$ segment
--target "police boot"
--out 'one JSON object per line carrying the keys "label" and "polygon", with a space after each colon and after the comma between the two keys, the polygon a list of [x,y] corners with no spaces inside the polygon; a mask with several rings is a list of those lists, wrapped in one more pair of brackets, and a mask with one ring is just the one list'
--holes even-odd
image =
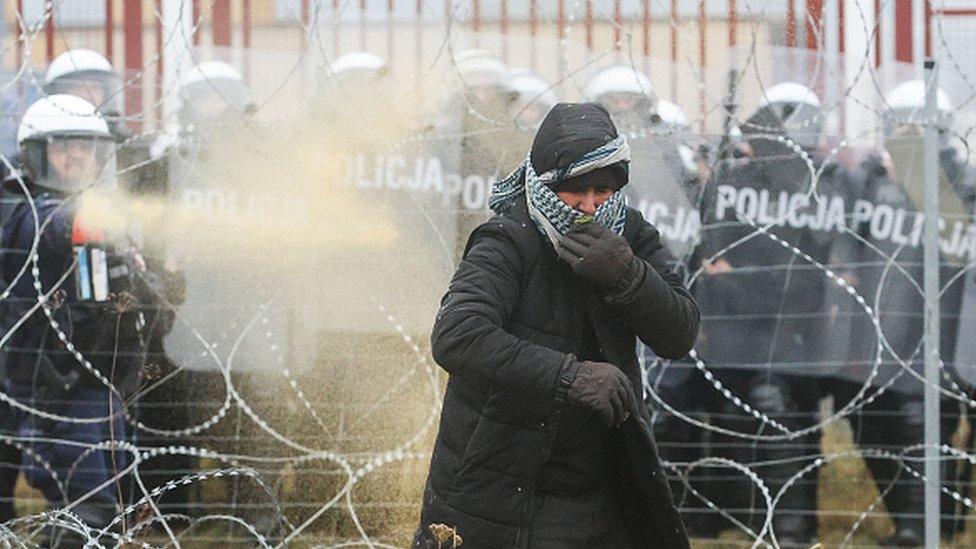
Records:
{"label": "police boot", "polygon": [[[815,508],[814,498],[812,493],[811,472],[806,475],[794,480],[780,499],[773,518],[773,528],[782,547],[808,547],[815,525],[811,517]],[[777,493],[802,470],[804,463],[797,459],[806,454],[806,438],[798,440],[759,442],[758,461],[778,464],[760,469],[760,475],[766,482],[772,495]],[[783,378],[774,378],[769,381],[755,386],[749,391],[749,402],[761,413],[793,430],[801,427],[796,403],[791,399],[788,380]]]}
{"label": "police boot", "polygon": [[[755,506],[758,496],[755,486],[740,472],[730,467],[714,466],[705,466],[697,469],[696,473],[701,479],[699,491],[710,502],[744,524],[762,524],[761,517],[754,517],[750,510]],[[753,442],[717,432],[713,438],[714,456],[740,463],[750,463],[756,461],[756,453]],[[724,402],[721,410],[716,413],[713,421],[720,428],[740,432],[755,432],[755,422],[742,411],[730,402]],[[738,530],[739,526],[733,526],[725,517],[715,513],[708,513],[704,515],[714,523],[713,530],[706,533],[707,537],[713,537],[717,530],[732,528]]]}
{"label": "police boot", "polygon": [[[21,452],[19,448],[5,441],[0,441],[0,522],[6,522],[16,518],[14,503],[14,490],[20,470],[21,458]],[[0,429],[6,434],[17,434],[17,425],[9,408],[4,402],[0,407]]]}
{"label": "police boot", "polygon": [[[922,547],[925,542],[925,524],[922,512],[925,507],[925,493],[923,484],[913,478],[910,485],[895,486],[892,490],[885,502],[895,524],[895,533],[881,541],[881,546],[898,547]],[[903,477],[895,482],[909,482]]]}
{"label": "police boot", "polygon": [[[896,547],[921,547],[924,543],[924,483],[903,469],[897,476],[885,500],[886,505],[895,525],[895,534],[884,540],[881,544]],[[906,418],[900,429],[901,435],[900,446],[905,447],[916,444],[918,440],[924,440],[924,422],[923,405],[921,401],[915,400],[901,404],[899,416]]]}
{"label": "police boot", "polygon": [[[944,399],[941,404],[942,415],[941,436],[943,444],[952,445],[961,442],[960,450],[974,454],[974,428],[971,424],[973,419],[970,415],[968,430],[963,430],[961,425],[965,405],[954,400]],[[955,493],[964,498],[970,496],[969,488],[972,481],[972,466],[967,460],[952,458],[941,463],[943,488]],[[947,540],[952,540],[957,534],[962,534],[965,528],[965,519],[969,509],[954,497],[944,492],[941,495],[941,536]],[[954,440],[959,435],[965,436],[962,441]]]}
{"label": "police boot", "polygon": [[895,533],[881,542],[882,546],[903,547],[920,547],[924,545],[924,485],[913,477],[906,478],[907,472],[897,479],[886,500],[886,504],[891,515],[895,526]]}
{"label": "police boot", "polygon": [[6,522],[16,518],[14,503],[14,491],[17,478],[19,474],[20,458],[20,449],[0,441],[0,522]]}
{"label": "police boot", "polygon": [[[650,407],[659,457],[664,461],[682,464],[695,462],[705,457],[710,449],[703,430],[664,410]],[[705,505],[689,488],[702,491],[701,480],[711,470],[696,469],[687,474],[687,486],[676,471],[665,467],[675,504],[679,510],[689,536],[696,538],[716,537],[721,523]],[[698,385],[695,379],[677,369],[686,365],[672,362],[670,373],[676,374],[656,385],[656,390],[661,399],[682,412],[703,421],[705,414],[700,403],[694,402]]]}

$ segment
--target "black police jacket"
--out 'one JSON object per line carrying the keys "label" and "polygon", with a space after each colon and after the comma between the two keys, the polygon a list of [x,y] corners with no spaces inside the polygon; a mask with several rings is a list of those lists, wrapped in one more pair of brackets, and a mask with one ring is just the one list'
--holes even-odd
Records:
{"label": "black police jacket", "polygon": [[[103,383],[84,368],[75,353],[80,353],[89,364],[114,384],[124,387],[135,381],[134,375],[142,365],[144,352],[140,331],[141,313],[153,292],[140,278],[131,290],[137,301],[128,309],[120,309],[109,304],[80,301],[76,294],[75,262],[71,236],[76,207],[72,201],[54,195],[42,194],[34,198],[34,210],[26,200],[18,204],[4,224],[0,244],[4,253],[0,260],[0,273],[11,294],[0,305],[0,320],[4,333],[15,329],[3,351],[6,355],[8,378],[15,382],[30,383],[37,378],[42,382],[51,382],[48,369],[41,365],[42,356],[46,358],[61,376],[74,371],[79,374],[78,386],[100,388]],[[42,291],[51,296],[47,304],[61,334],[56,331],[50,319],[38,306],[36,281],[40,281]],[[41,230],[36,243],[37,279],[29,267],[24,267],[35,239],[35,222]],[[71,344],[71,350],[61,338],[62,334]]]}
{"label": "black police jacket", "polygon": [[[450,374],[414,547],[438,547],[431,539],[430,526],[440,524],[457,530],[465,548],[526,547],[536,479],[547,460],[572,378],[566,368],[589,317],[604,357],[627,374],[637,392],[641,386],[636,354],[636,337],[664,358],[681,358],[692,348],[698,331],[699,311],[694,301],[665,263],[669,258],[658,233],[636,210],[628,209],[624,235],[637,256],[649,264],[644,279],[620,296],[600,296],[589,285],[581,285],[567,265],[558,260],[552,247],[530,220],[523,197],[504,214],[496,216],[473,231],[463,258],[442,301],[432,335],[433,358]],[[611,483],[637,547],[688,547],[688,541],[660,465],[647,412],[642,405],[613,433]],[[569,290],[583,286],[582,294]]]}
{"label": "black police jacket", "polygon": [[[829,228],[816,199],[805,197],[814,181],[807,160],[782,144],[769,140],[753,139],[749,142],[763,154],[730,163],[708,186],[706,193],[700,258],[710,258],[717,254],[731,265],[732,271],[699,277],[694,290],[704,314],[702,354],[713,368],[763,368],[789,375],[830,376],[831,372],[809,358],[818,354],[823,343],[824,295],[829,279],[817,265],[827,263],[832,244],[842,233],[843,227]],[[831,196],[849,187],[849,177],[843,167],[834,162],[827,163],[813,151],[807,151],[815,170],[820,171],[816,181],[818,190],[827,205]],[[738,217],[744,212],[736,210],[748,195],[758,203],[758,214],[751,219]],[[792,247],[799,249],[803,254],[795,254]]]}

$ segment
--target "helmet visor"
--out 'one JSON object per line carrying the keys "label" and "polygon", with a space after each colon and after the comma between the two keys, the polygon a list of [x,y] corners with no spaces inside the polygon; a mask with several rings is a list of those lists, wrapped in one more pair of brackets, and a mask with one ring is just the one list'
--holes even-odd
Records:
{"label": "helmet visor", "polygon": [[33,140],[25,144],[25,159],[37,185],[67,194],[78,192],[97,186],[114,186],[116,179],[116,144],[112,139],[80,135],[61,135],[39,140]]}
{"label": "helmet visor", "polygon": [[83,98],[94,105],[103,116],[111,123],[117,122],[124,116],[124,84],[119,76],[113,73],[98,71],[81,71],[64,75],[52,81],[47,87],[49,94],[67,94]]}
{"label": "helmet visor", "polygon": [[231,80],[216,80],[216,79],[197,83],[186,87],[182,91],[183,106],[181,110],[181,121],[184,125],[201,124],[225,119],[229,117],[241,117],[252,112],[254,107],[249,91],[243,83]]}

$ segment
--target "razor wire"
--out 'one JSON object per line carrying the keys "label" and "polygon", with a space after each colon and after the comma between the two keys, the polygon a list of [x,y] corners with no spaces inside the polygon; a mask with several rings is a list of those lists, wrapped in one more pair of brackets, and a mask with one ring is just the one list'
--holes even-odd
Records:
{"label": "razor wire", "polygon": [[[283,546],[301,541],[332,547],[363,545],[374,547],[394,546],[409,537],[410,531],[400,531],[394,536],[375,519],[365,522],[363,513],[370,513],[370,503],[383,503],[384,495],[371,493],[358,501],[356,489],[370,490],[369,481],[386,469],[404,468],[426,462],[440,407],[443,377],[423,344],[417,342],[427,335],[397,318],[403,301],[383,288],[374,288],[358,298],[360,311],[333,311],[337,315],[371,316],[374,332],[392,337],[399,343],[396,353],[388,368],[405,363],[405,368],[392,370],[384,384],[367,391],[363,401],[330,406],[330,402],[316,402],[316,395],[328,396],[329,379],[323,379],[324,371],[315,372],[315,366],[296,367],[286,349],[287,327],[278,325],[273,317],[285,300],[272,291],[272,298],[258,302],[243,319],[227,320],[228,337],[217,342],[208,335],[210,326],[195,325],[193,319],[181,314],[179,304],[163,303],[164,307],[175,311],[175,322],[198,342],[203,360],[209,363],[220,389],[213,410],[194,418],[193,422],[173,429],[155,427],[135,411],[141,397],[153,389],[128,398],[71,342],[71,334],[53,314],[57,308],[56,291],[72,274],[74,263],[54,288],[46,292],[42,286],[37,246],[47,224],[38,216],[35,201],[23,178],[15,178],[13,184],[19,188],[33,214],[35,239],[13,281],[26,277],[36,292],[36,302],[24,318],[39,311],[74,363],[93,376],[122,403],[121,411],[103,417],[77,418],[49,412],[18,400],[3,390],[0,399],[21,412],[45,420],[74,424],[109,422],[120,414],[130,429],[137,433],[172,439],[173,446],[142,447],[137,436],[134,442],[115,440],[87,446],[70,471],[85,457],[97,452],[118,448],[131,455],[132,463],[114,476],[112,482],[121,482],[124,476],[134,478],[138,484],[137,497],[121,509],[112,524],[100,531],[91,528],[71,510],[75,501],[67,501],[72,474],[62,479],[30,446],[38,440],[11,434],[2,434],[2,441],[28,453],[54,481],[66,499],[64,508],[22,516],[6,524],[0,536],[6,543],[30,546],[36,544],[47,528],[55,526],[78,533],[97,546],[117,546],[135,543],[143,547],[155,547],[170,543],[176,546],[192,541],[197,533],[212,526],[240,533],[240,539],[266,547]],[[651,382],[644,386],[645,395],[666,413],[702,431],[725,435],[754,444],[778,441],[795,441],[805,436],[823,433],[880,398],[903,378],[923,386],[927,383],[911,366],[921,353],[921,337],[910,356],[900,356],[887,338],[881,320],[881,302],[889,275],[911,279],[912,290],[921,297],[920,281],[915,281],[898,260],[902,248],[892,254],[884,254],[874,243],[845,224],[837,236],[851,239],[872,250],[883,265],[882,283],[877,286],[873,295],[862,295],[854,285],[838,273],[838,268],[850,266],[828,264],[803,248],[801,243],[788,241],[774,232],[780,220],[763,223],[737,212],[730,224],[749,229],[746,235],[702,260],[701,266],[688,265],[688,286],[694,289],[698,281],[706,277],[705,265],[720,260],[750,242],[766,241],[786,251],[792,259],[821,273],[826,284],[836,286],[856,305],[856,314],[865,316],[873,327],[875,342],[869,373],[851,401],[835,404],[835,410],[824,417],[812,418],[802,429],[790,428],[749,402],[746,396],[726,387],[722,380],[720,357],[705,356],[698,349],[691,351],[692,375],[700,375],[717,395],[745,415],[775,430],[775,434],[729,429],[695,417],[693,413],[672,405],[659,395]],[[740,462],[724,458],[706,458],[689,463],[666,462],[691,495],[727,520],[729,529],[739,530],[748,537],[752,546],[779,547],[773,520],[782,497],[808,476],[837,461],[866,458],[890,460],[897,463],[904,474],[923,481],[925,477],[909,465],[908,454],[924,448],[919,446],[892,452],[864,449],[809,455],[807,464],[776,492],[771,492],[759,471],[766,463]],[[643,71],[642,61],[653,64],[655,60],[645,60],[637,50],[635,21],[618,22],[603,2],[594,6],[597,20],[609,30],[621,33],[621,42],[587,50],[581,57],[574,52],[581,46],[572,40],[579,35],[586,2],[570,2],[564,27],[558,30],[556,44],[560,77],[552,81],[550,91],[563,91],[567,99],[582,99],[583,87],[580,82],[596,68],[615,60]],[[287,52],[288,63],[258,102],[257,117],[294,99],[286,94],[307,67],[332,62],[338,55],[326,43],[331,32],[338,32],[354,10],[353,2],[336,2],[337,11],[319,0],[309,7],[314,19],[302,25],[302,31],[308,38],[302,48]],[[470,117],[479,128],[469,129],[457,124],[382,136],[370,145],[371,151],[415,149],[459,142],[469,138],[502,136],[518,127],[518,110],[509,118],[500,118],[477,104],[466,94],[460,92],[454,117]],[[850,163],[844,156],[857,147],[860,154],[870,149],[862,144],[865,140],[877,137],[877,128],[850,131],[815,160],[801,144],[772,127],[752,124],[737,114],[729,113],[732,126],[751,131],[750,136],[764,138],[782,145],[789,151],[788,157],[800,160],[805,169],[803,194],[814,203],[825,195],[818,185],[830,163]],[[821,118],[845,116],[846,109],[859,108],[878,121],[891,121],[892,117],[882,96],[879,101],[868,101],[860,92],[866,84],[882,91],[882,70],[874,64],[869,48],[850,78],[831,70],[824,54],[813,54],[814,68],[800,75],[808,82],[824,79],[841,83],[837,99],[832,103],[824,102]],[[256,485],[260,496],[258,506],[272,517],[273,526],[257,525],[256,520],[230,502],[211,502],[213,509],[194,516],[166,512],[155,504],[167,493],[184,487],[205,487],[230,480]],[[758,489],[764,504],[757,512],[762,518],[758,528],[744,522],[699,492],[688,480],[693,472],[704,468],[722,468],[741,476]],[[469,84],[458,54],[479,34],[470,30],[471,4],[457,1],[447,3],[440,44],[433,59],[426,63],[422,74],[442,74],[444,81],[461,88]],[[760,90],[754,98],[762,98],[770,87],[761,51],[771,45],[763,23],[780,16],[771,0],[745,1],[742,7],[750,22],[748,46],[739,48],[746,54],[735,66],[737,85],[753,85]],[[691,33],[682,32],[689,27],[687,17],[668,18],[667,25],[676,35],[681,53],[674,62],[681,72],[692,75],[694,91],[704,98],[705,108],[695,110],[697,118],[689,121],[691,127],[706,127],[712,115],[724,112],[726,97],[706,87],[706,77],[714,78],[695,56]],[[14,46],[19,45],[27,54],[18,62],[10,81],[0,84],[0,93],[8,92],[18,85],[28,85],[38,90],[42,88],[33,69],[31,52],[42,42],[45,27],[59,9],[72,9],[69,2],[44,2],[40,18],[28,25],[20,13],[14,12],[14,23],[25,30],[12,40],[7,40],[0,54],[10,57]],[[344,431],[365,429],[378,421],[381,412],[404,403],[395,399],[405,395],[414,396],[418,391],[426,398],[418,407],[424,411],[409,431],[399,432],[389,441],[363,448],[342,439]],[[438,271],[449,272],[457,258],[453,248],[455,240],[466,235],[444,234],[435,218],[442,212],[433,202],[455,200],[435,195],[408,194],[407,200],[420,216],[431,242]],[[281,499],[283,490],[275,485],[273,478],[287,476],[298,467],[307,474],[327,470],[339,479],[328,493],[313,495],[311,512],[294,512]],[[242,384],[237,364],[253,339],[270,353],[270,379],[276,379],[282,385],[266,387],[278,393],[270,395],[275,414],[265,415],[261,392]],[[220,464],[170,480],[149,490],[140,479],[142,465],[148,460],[168,455],[192,456]],[[976,89],[973,85],[975,75],[965,73],[943,30],[943,18],[935,17],[932,37],[946,55],[939,60],[943,74],[950,73],[962,84],[955,89],[954,103],[962,110],[973,104]],[[266,455],[220,447],[219,441],[207,441],[207,435],[216,435],[217,428],[229,424],[234,414],[248,423],[264,441],[273,444],[277,450]],[[971,135],[974,127],[948,127],[942,118],[930,119],[920,118],[912,121],[919,127],[935,127],[950,137],[964,154],[968,167],[973,170]],[[937,389],[944,397],[961,403],[969,410],[976,408],[972,390],[950,373],[950,365],[943,364],[943,382]],[[869,13],[875,7],[856,1],[856,14],[848,14],[847,25],[859,25],[872,42],[882,23]],[[316,528],[327,515],[338,515],[350,523],[339,537],[321,542],[316,541]],[[720,156],[716,136],[704,134],[695,136],[713,146],[714,157],[706,159],[708,172],[715,178],[726,172],[733,159]],[[881,494],[867,508],[857,511],[847,531],[843,533],[841,545],[849,545],[867,518],[878,513]],[[636,141],[652,138],[679,139],[679,129],[672,128],[662,131],[639,128],[626,131],[629,139]],[[339,366],[355,378],[358,362],[376,360],[367,350],[353,348]],[[976,263],[976,258],[971,258],[942,285],[942,294],[947,294],[953,284],[965,282]],[[971,448],[962,449],[944,445],[940,449],[947,460],[962,460],[972,465],[976,460]],[[161,94],[140,113],[127,115],[127,120],[149,122],[154,112],[164,106]],[[407,102],[412,94],[420,94],[424,83],[418,82],[396,90],[394,103]],[[892,359],[899,370],[880,385],[875,383],[886,357]],[[186,164],[185,179],[206,177],[199,167],[207,161],[196,158]],[[969,510],[973,507],[971,495],[943,487],[943,492]],[[148,78],[145,71],[124,77],[124,87],[146,86]],[[658,359],[642,365],[648,373],[675,366]],[[290,433],[291,422],[314,433],[311,438]],[[193,21],[191,33],[202,33],[206,20],[201,16]],[[325,339],[339,340],[350,336],[340,330],[320,335]],[[4,346],[21,325],[17,324],[0,339],[0,347]],[[59,38],[70,48],[76,32],[59,34]],[[402,257],[394,255],[387,268],[395,272]],[[488,217],[483,209],[465,213],[477,219]],[[344,414],[346,406],[356,408],[347,426]],[[793,129],[802,132],[818,121],[812,119]],[[455,169],[460,174],[459,195],[466,177],[463,166]],[[234,442],[248,445],[247,435],[236,434]],[[11,172],[18,168],[4,156],[1,161]],[[229,354],[221,356],[217,346],[229,343]],[[338,413],[340,424],[330,427],[331,413]],[[122,170],[123,174],[137,171],[143,165],[137,164]],[[9,286],[0,296],[0,302],[11,299]],[[825,41],[821,28],[814,39],[821,46]],[[203,60],[202,53],[190,50],[190,59]],[[369,204],[362,214],[374,216],[373,204]],[[241,131],[259,134],[265,128],[247,128]],[[291,125],[295,122],[271,120],[268,124]],[[145,64],[157,64],[160,51]],[[49,440],[56,444],[77,444],[67,440]],[[139,135],[123,141],[120,146],[131,144]],[[677,97],[686,105],[690,105],[691,97]],[[82,201],[88,190],[70,199]],[[153,10],[152,19],[162,19],[162,14]],[[184,444],[183,439],[194,439],[197,444]],[[890,2],[881,2],[884,9],[890,9]],[[331,24],[322,24],[321,19],[332,19]],[[408,503],[419,509],[419,500]],[[227,503],[228,513],[218,509]],[[698,209],[707,210],[699,199]],[[782,266],[769,266],[768,270],[777,270]],[[119,533],[112,529],[125,524]],[[346,276],[355,277],[358,273],[349,272]],[[165,296],[155,296],[164,303]],[[177,373],[185,368],[177,365]],[[432,102],[430,97],[419,100]]]}

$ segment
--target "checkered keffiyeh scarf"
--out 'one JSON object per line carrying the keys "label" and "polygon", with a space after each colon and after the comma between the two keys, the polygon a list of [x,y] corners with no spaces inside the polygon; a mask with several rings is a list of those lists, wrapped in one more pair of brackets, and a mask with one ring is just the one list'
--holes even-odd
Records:
{"label": "checkered keffiyeh scarf", "polygon": [[[561,237],[568,233],[577,221],[586,215],[562,201],[549,185],[611,165],[618,162],[630,160],[630,149],[625,137],[621,135],[592,151],[583,155],[564,168],[559,168],[537,175],[531,163],[531,152],[524,162],[508,177],[494,183],[488,203],[490,208],[497,213],[504,211],[519,195],[526,194],[529,214],[538,227],[549,239],[556,248]],[[597,208],[593,220],[620,235],[624,229],[626,200],[619,190]]]}

